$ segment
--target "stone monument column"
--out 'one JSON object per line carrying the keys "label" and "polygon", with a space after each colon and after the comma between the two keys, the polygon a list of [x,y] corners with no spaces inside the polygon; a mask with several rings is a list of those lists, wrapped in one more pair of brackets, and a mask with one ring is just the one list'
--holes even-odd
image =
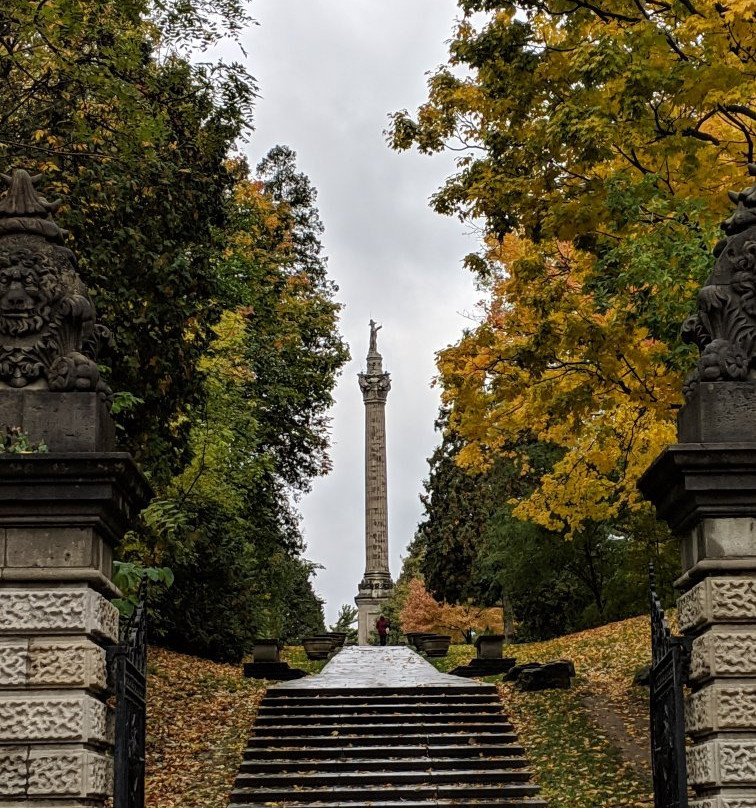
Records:
{"label": "stone monument column", "polygon": [[97,339],[107,334],[96,322],[92,303],[77,272],[74,254],[63,245],[64,235],[52,218],[58,204],[47,202],[34,188],[37,179],[18,169],[11,178],[0,174],[10,188],[0,201],[0,439],[6,447],[0,454],[0,806],[79,808],[103,806],[113,786],[113,711],[110,707],[105,646],[118,642],[119,614],[111,600],[119,594],[111,580],[113,550],[151,495],[148,486],[129,454],[114,451],[114,429],[109,413],[110,390],[100,379],[93,352]]}
{"label": "stone monument column", "polygon": [[[756,808],[756,304],[756,185],[729,196],[737,208],[722,226],[726,237],[715,246],[715,269],[698,295],[698,313],[683,324],[683,338],[699,346],[700,362],[684,386],[686,401],[678,416],[678,443],[665,449],[641,479],[638,487],[682,538],[682,575],[675,584],[684,591],[677,604],[680,629],[692,639],[691,692],[686,702],[686,731],[693,741],[687,752],[688,781],[696,796],[690,808]],[[756,177],[756,165],[750,165],[750,175]]]}
{"label": "stone monument column", "polygon": [[377,333],[380,328],[371,319],[369,349],[367,357],[367,371],[359,374],[359,383],[365,407],[365,530],[366,562],[365,573],[359,587],[355,602],[358,608],[358,642],[362,645],[369,643],[371,632],[375,632],[375,623],[393,588],[388,561],[388,525],[385,408],[388,393],[391,386],[389,373],[383,371],[382,357],[377,348]]}

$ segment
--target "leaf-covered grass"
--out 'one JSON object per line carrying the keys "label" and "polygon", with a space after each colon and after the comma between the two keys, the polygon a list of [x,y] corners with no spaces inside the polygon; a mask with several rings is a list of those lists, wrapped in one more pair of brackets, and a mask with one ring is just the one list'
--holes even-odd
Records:
{"label": "leaf-covered grass", "polygon": [[[545,642],[505,646],[503,655],[517,657],[517,663],[568,658],[575,664],[576,674],[571,691],[518,692],[512,684],[500,682],[500,677],[490,677],[487,681],[497,681],[502,700],[531,762],[534,776],[551,808],[630,808],[653,805],[649,771],[638,752],[648,749],[648,691],[632,684],[635,671],[650,662],[649,622],[647,617],[639,617]],[[472,646],[452,646],[446,659],[431,660],[439,670],[447,671],[476,654]],[[626,748],[624,756],[618,747],[617,733],[624,730],[637,754]],[[607,715],[612,716],[620,730],[613,731],[608,728]]]}
{"label": "leaf-covered grass", "polygon": [[632,762],[623,761],[620,751],[595,722],[583,704],[579,687],[568,691],[547,691],[536,693],[519,693],[510,685],[500,685],[500,692],[531,763],[535,779],[542,788],[542,794],[552,808],[628,808],[653,804],[648,779],[638,773]]}
{"label": "leaf-covered grass", "polygon": [[[146,808],[225,808],[259,704],[270,682],[243,678],[241,665],[224,665],[150,646],[148,658],[147,771]],[[309,673],[317,673],[327,663],[308,660],[301,645],[282,650],[282,660]]]}
{"label": "leaf-covered grass", "polygon": [[458,666],[467,664],[471,658],[476,655],[476,648],[472,645],[465,644],[463,645],[451,645],[446,657],[438,658],[427,658],[439,671],[446,673]]}
{"label": "leaf-covered grass", "polygon": [[310,674],[318,674],[329,660],[309,660],[302,646],[286,646],[281,653],[281,659],[289,664],[293,668],[298,668]]}
{"label": "leaf-covered grass", "polygon": [[148,657],[147,767],[146,808],[227,808],[229,794],[260,701],[268,683],[242,677],[242,666],[224,665],[150,646]]}

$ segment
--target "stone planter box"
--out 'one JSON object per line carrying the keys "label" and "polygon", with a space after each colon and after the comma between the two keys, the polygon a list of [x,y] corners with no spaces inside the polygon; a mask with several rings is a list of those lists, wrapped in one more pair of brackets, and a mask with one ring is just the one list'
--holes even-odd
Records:
{"label": "stone planter box", "polygon": [[342,639],[341,633],[326,633],[318,635],[313,635],[306,639],[311,639],[326,640],[330,643],[332,652],[338,650],[344,645],[345,635]]}
{"label": "stone planter box", "polygon": [[253,658],[255,663],[266,662],[280,662],[280,651],[283,645],[278,638],[261,638],[255,640],[253,651]]}
{"label": "stone planter box", "polygon": [[482,634],[477,637],[475,641],[475,646],[477,650],[477,657],[487,659],[498,659],[502,658],[504,635],[497,635],[493,634],[487,635]]}
{"label": "stone planter box", "polygon": [[274,681],[288,681],[306,677],[308,674],[303,670],[296,668],[291,668],[287,662],[250,662],[243,665],[243,675],[247,678],[251,678]]}
{"label": "stone planter box", "polygon": [[503,680],[515,682],[515,686],[518,690],[527,691],[532,691],[550,689],[569,689],[571,685],[571,677],[575,676],[574,664],[570,660],[562,659],[541,663],[533,662],[514,666],[504,675]]}
{"label": "stone planter box", "polygon": [[405,635],[408,644],[414,647],[419,650],[419,644],[422,638],[431,637],[436,635],[428,633],[422,632],[406,632]]}
{"label": "stone planter box", "polygon": [[446,656],[451,642],[451,637],[447,635],[427,635],[418,639],[418,649],[430,657],[441,657]]}
{"label": "stone planter box", "polygon": [[327,632],[323,637],[328,637],[332,639],[334,650],[342,648],[344,646],[347,635],[346,632]]}
{"label": "stone planter box", "polygon": [[506,674],[509,670],[515,666],[517,660],[513,657],[501,658],[493,658],[475,657],[470,660],[469,665],[459,666],[450,671],[451,674],[463,677],[470,678],[489,676],[501,674]]}
{"label": "stone planter box", "polygon": [[327,659],[334,647],[332,638],[321,636],[307,637],[302,639],[302,644],[306,653],[308,658],[312,660],[320,660]]}

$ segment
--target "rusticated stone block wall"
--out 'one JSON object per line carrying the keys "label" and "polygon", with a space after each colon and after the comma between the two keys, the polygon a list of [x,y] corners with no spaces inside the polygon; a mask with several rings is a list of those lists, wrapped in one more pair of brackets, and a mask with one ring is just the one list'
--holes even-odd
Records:
{"label": "rusticated stone block wall", "polygon": [[113,546],[149,492],[129,455],[108,452],[0,455],[0,808],[11,806],[77,808],[104,806],[113,789],[114,710],[111,705],[105,647],[119,642],[119,614],[111,600],[117,593],[110,579]]}
{"label": "rusticated stone block wall", "polygon": [[0,805],[48,799],[103,800],[112,792],[112,758],[109,753],[114,741],[113,709],[106,703],[108,688],[104,644],[118,641],[118,611],[103,595],[83,585],[65,586],[53,589],[38,585],[29,587],[0,586]]}

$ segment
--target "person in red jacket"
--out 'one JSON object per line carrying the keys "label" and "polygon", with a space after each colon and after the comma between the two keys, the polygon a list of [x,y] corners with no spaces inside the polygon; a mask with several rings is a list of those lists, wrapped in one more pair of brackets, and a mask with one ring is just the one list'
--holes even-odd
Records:
{"label": "person in red jacket", "polygon": [[388,632],[390,628],[390,622],[382,613],[376,622],[376,627],[378,634],[381,647],[387,645]]}

